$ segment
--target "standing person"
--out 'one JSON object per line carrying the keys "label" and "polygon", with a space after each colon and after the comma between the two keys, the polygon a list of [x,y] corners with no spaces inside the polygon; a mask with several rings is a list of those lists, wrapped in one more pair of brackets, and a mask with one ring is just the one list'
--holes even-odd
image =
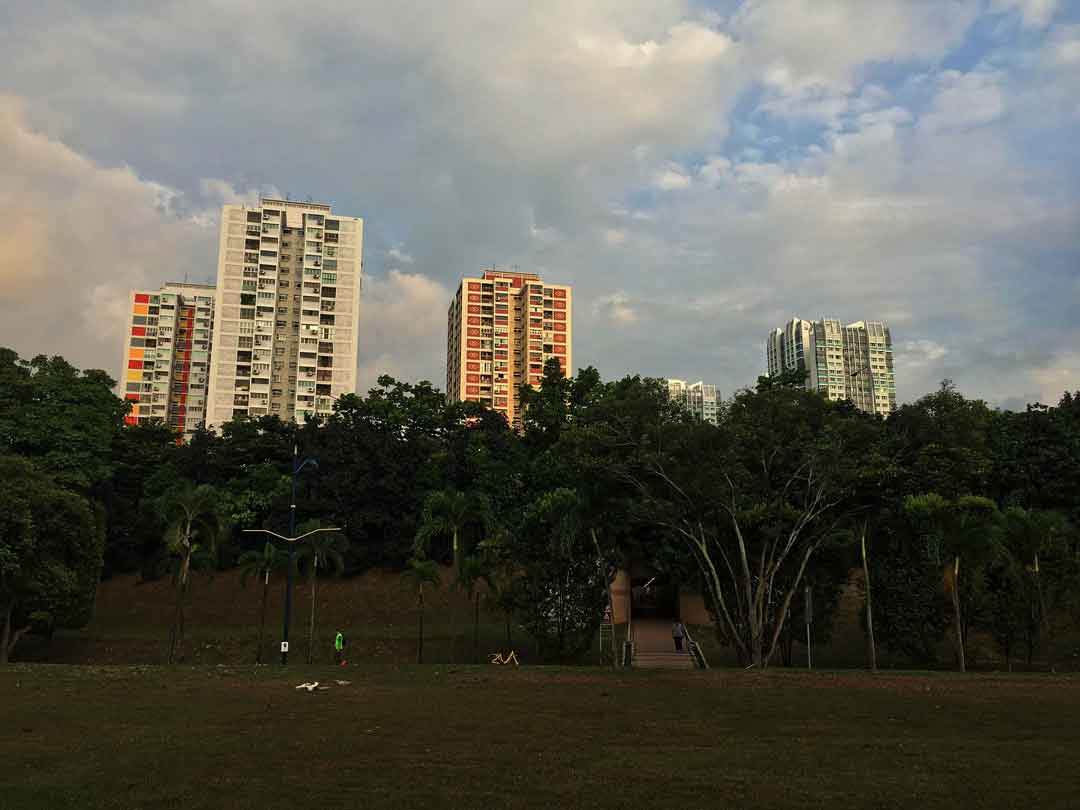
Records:
{"label": "standing person", "polygon": [[344,637],[342,632],[338,631],[336,635],[334,644],[335,652],[335,663],[342,666],[346,664],[344,657]]}
{"label": "standing person", "polygon": [[675,649],[678,652],[683,651],[683,643],[685,636],[685,628],[681,621],[676,620],[673,625],[672,629],[672,633]]}

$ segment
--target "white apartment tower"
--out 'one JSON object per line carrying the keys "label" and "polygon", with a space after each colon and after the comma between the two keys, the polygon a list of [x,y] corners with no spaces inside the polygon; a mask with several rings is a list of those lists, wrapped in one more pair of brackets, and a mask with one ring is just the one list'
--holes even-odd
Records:
{"label": "white apartment tower", "polygon": [[214,429],[236,417],[276,415],[287,421],[301,421],[304,414],[328,414],[336,397],[356,391],[359,312],[362,266],[363,219],[336,215],[327,204],[263,198],[258,206],[225,205],[221,217],[216,309],[206,422]]}
{"label": "white apartment tower", "polygon": [[850,400],[861,410],[886,416],[896,409],[896,395],[892,344],[890,330],[883,322],[859,321],[844,326],[836,319],[809,321],[795,318],[781,328],[774,329],[768,338],[766,351],[769,375],[776,375],[782,372],[803,369],[807,372],[806,388],[818,391],[833,400]]}
{"label": "white apartment tower", "polygon": [[715,385],[707,384],[702,381],[694,383],[688,383],[683,380],[670,378],[666,380],[669,399],[687,410],[695,419],[717,425],[719,416],[719,398]]}
{"label": "white apartment tower", "polygon": [[214,287],[203,284],[168,282],[158,290],[132,290],[129,296],[128,325],[125,339],[120,389],[131,410],[124,420],[130,425],[157,420],[165,422],[181,437],[187,439],[204,423],[214,312]]}

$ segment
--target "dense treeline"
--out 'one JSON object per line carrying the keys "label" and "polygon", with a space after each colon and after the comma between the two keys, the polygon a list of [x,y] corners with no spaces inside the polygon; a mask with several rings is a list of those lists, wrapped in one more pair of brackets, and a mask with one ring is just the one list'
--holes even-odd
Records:
{"label": "dense treeline", "polygon": [[479,600],[479,582],[509,617],[513,614],[552,659],[572,657],[593,640],[614,570],[632,559],[700,588],[715,619],[716,632],[744,663],[762,666],[790,659],[792,640],[802,629],[802,588],[811,586],[815,597],[814,634],[824,640],[842,587],[861,569],[869,663],[881,645],[918,664],[934,664],[946,639],[962,668],[973,632],[992,639],[1004,659],[1046,660],[1053,641],[1076,628],[1080,605],[1080,397],[1066,393],[1056,407],[1032,405],[1023,413],[1001,412],[963,396],[949,383],[883,420],[803,390],[797,376],[764,380],[725,403],[718,426],[696,423],[668,403],[659,382],[635,377],[605,383],[592,368],[565,380],[550,366],[540,390],[522,390],[527,412],[523,434],[512,433],[499,415],[470,403],[450,403],[426,381],[413,385],[384,377],[366,397],[342,396],[331,416],[292,426],[274,417],[237,421],[180,445],[163,423],[124,426],[125,406],[102,371],[79,372],[60,358],[21,359],[0,349],[0,469],[7,485],[0,496],[0,653],[5,660],[22,634],[85,624],[98,578],[137,570],[147,580],[171,575],[178,589],[172,648],[182,648],[186,582],[198,566],[240,567],[265,581],[285,563],[282,549],[242,530],[261,527],[288,534],[293,470],[313,458],[295,477],[297,525],[340,527],[340,535],[315,535],[301,556],[312,583],[329,570],[351,575],[376,565],[412,574],[419,598],[440,573],[434,561],[450,564],[455,583]]}

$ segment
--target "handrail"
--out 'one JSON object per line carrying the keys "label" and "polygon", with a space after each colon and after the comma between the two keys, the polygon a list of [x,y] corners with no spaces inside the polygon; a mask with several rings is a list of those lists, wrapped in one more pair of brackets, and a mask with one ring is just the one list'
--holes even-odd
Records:
{"label": "handrail", "polygon": [[700,669],[709,669],[708,664],[703,651],[698,643],[694,641],[687,626],[683,624],[684,633],[688,649]]}

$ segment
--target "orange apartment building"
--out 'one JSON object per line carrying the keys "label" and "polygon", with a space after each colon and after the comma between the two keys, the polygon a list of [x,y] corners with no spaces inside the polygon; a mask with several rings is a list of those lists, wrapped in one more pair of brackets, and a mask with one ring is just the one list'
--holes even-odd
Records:
{"label": "orange apartment building", "polygon": [[121,393],[133,406],[125,420],[130,425],[157,419],[165,422],[186,440],[205,422],[207,378],[210,358],[215,288],[211,285],[169,282],[158,291],[134,290],[130,293],[128,326],[125,341],[120,387]]}
{"label": "orange apartment building", "polygon": [[568,377],[572,368],[572,290],[570,286],[545,283],[538,274],[493,270],[484,270],[480,277],[464,278],[448,309],[447,372],[447,394],[451,401],[475,400],[503,414],[514,428],[521,427],[521,405],[518,391],[522,384],[539,385],[545,362],[555,357]]}

